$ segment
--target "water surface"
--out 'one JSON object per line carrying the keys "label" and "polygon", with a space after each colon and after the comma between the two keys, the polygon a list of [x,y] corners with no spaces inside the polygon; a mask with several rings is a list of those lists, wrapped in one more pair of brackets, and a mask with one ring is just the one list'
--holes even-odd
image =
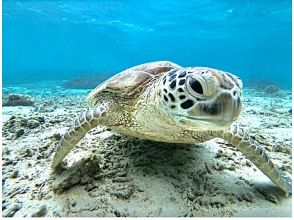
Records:
{"label": "water surface", "polygon": [[245,83],[253,77],[264,78],[271,80],[286,88],[291,88],[291,0],[226,0],[222,1],[214,0],[163,0],[159,1],[151,0],[130,1],[110,0],[98,1],[3,1],[3,82],[8,84],[29,81],[68,79],[83,74],[112,74],[125,68],[141,63],[158,60],[170,60],[184,66],[207,66],[222,69],[239,75]]}

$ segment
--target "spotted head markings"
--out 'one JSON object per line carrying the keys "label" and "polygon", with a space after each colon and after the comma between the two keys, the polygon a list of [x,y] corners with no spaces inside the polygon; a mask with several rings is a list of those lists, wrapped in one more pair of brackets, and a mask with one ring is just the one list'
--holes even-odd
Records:
{"label": "spotted head markings", "polygon": [[[240,86],[236,77],[228,73],[217,71],[213,69],[205,68],[199,68],[188,68],[173,70],[166,74],[161,82],[161,98],[169,109],[173,111],[186,111],[188,115],[193,114],[197,111],[207,115],[216,115],[221,114],[224,110],[223,102],[233,102],[232,105],[240,106]],[[232,98],[237,100],[230,101]]]}
{"label": "spotted head markings", "polygon": [[194,105],[194,101],[188,98],[185,94],[185,87],[187,75],[186,69],[182,71],[174,70],[170,72],[165,76],[164,77],[162,83],[163,90],[162,95],[164,101],[168,104],[171,109],[176,109],[180,107],[186,109],[191,107]]}

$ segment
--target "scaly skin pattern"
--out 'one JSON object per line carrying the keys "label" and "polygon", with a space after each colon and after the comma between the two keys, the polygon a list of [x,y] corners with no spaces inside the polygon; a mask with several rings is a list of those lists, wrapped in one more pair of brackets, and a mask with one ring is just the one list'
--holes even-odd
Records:
{"label": "scaly skin pattern", "polygon": [[229,130],[224,131],[222,136],[219,136],[234,146],[239,150],[259,169],[287,194],[285,195],[287,196],[292,193],[292,183],[291,178],[280,172],[274,167],[274,165],[258,142],[252,139],[243,129],[236,125],[232,125]]}
{"label": "scaly skin pattern", "polygon": [[[52,160],[51,167],[54,171],[57,167],[67,155],[77,144],[91,129],[95,128],[98,124],[116,128],[124,127],[125,128],[132,127],[132,126],[129,114],[130,108],[129,110],[129,105],[125,103],[130,103],[122,99],[118,100],[114,99],[110,101],[105,101],[101,100],[100,104],[95,107],[80,114],[75,120],[71,127],[63,134],[61,134],[61,139],[53,143],[55,146],[55,153]],[[118,102],[121,105],[117,105]]]}
{"label": "scaly skin pattern", "polygon": [[61,139],[57,142],[55,142],[56,148],[54,156],[52,161],[51,168],[54,169],[60,164],[63,159],[72,149],[85,135],[88,131],[97,126],[98,124],[103,122],[103,117],[106,113],[106,109],[105,107],[101,105],[101,106],[95,108],[84,112],[77,118],[72,126],[62,135],[61,134]]}

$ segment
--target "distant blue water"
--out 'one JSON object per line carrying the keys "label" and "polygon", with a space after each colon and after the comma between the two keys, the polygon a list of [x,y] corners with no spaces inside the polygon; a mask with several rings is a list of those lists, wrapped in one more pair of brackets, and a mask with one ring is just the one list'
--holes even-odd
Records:
{"label": "distant blue water", "polygon": [[184,66],[207,66],[225,70],[240,76],[245,82],[256,76],[275,81],[285,88],[291,88],[291,0],[285,0],[158,0],[135,0],[131,1],[115,0],[81,1],[3,1],[3,83],[8,84],[27,81],[66,79],[82,74],[95,73],[99,74],[107,72],[111,74],[137,64],[158,60],[170,60]]}

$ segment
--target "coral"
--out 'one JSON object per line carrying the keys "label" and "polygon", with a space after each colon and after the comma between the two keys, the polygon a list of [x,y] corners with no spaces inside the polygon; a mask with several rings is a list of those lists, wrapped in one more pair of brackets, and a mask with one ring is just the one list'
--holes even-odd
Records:
{"label": "coral", "polygon": [[3,100],[3,106],[30,106],[34,105],[35,101],[29,96],[18,94],[10,94],[6,96],[4,96],[2,102]]}
{"label": "coral", "polygon": [[111,75],[112,74],[106,73],[102,73],[98,75],[85,75],[72,79],[63,82],[61,86],[65,88],[72,89],[92,89],[94,88],[101,83]]}
{"label": "coral", "polygon": [[21,117],[11,116],[3,125],[3,136],[10,140],[12,139],[16,139],[23,135],[24,134],[26,130],[24,129],[31,129],[35,128],[39,126],[45,122],[44,117],[40,116],[36,116],[27,118]]}

